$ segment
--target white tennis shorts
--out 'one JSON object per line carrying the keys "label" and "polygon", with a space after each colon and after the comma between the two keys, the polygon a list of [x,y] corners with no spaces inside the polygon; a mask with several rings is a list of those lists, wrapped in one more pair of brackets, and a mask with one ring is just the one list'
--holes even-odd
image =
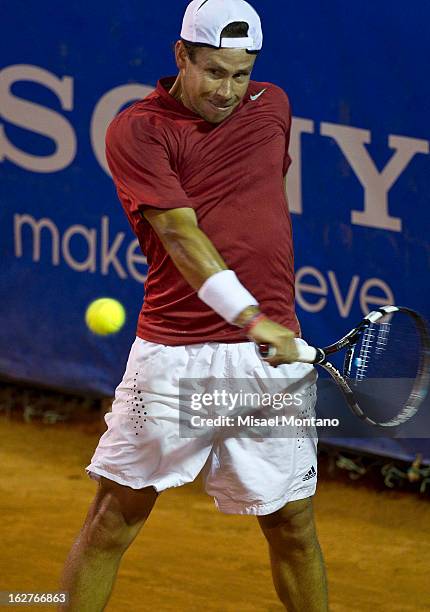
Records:
{"label": "white tennis shorts", "polygon": [[[254,344],[249,342],[228,344],[210,343],[181,346],[165,346],[137,338],[132,346],[123,380],[117,388],[111,412],[106,414],[105,419],[108,429],[102,436],[86,472],[97,481],[101,476],[134,489],[153,486],[158,492],[192,482],[202,470],[206,492],[214,497],[216,505],[221,512],[236,514],[265,515],[275,512],[290,501],[307,498],[315,493],[317,476],[317,442],[315,430],[311,435],[299,427],[285,437],[251,437],[245,433],[239,436],[224,427],[222,435],[214,426],[198,430],[192,437],[183,437],[179,425],[180,404],[178,391],[181,379],[199,379],[199,389],[211,391],[215,379],[246,379],[261,393],[277,391],[287,392],[291,380],[292,390],[302,398],[298,416],[313,417],[316,398],[316,374],[314,366],[299,363],[287,364],[274,368],[262,361]],[[191,417],[195,408],[189,411]]]}

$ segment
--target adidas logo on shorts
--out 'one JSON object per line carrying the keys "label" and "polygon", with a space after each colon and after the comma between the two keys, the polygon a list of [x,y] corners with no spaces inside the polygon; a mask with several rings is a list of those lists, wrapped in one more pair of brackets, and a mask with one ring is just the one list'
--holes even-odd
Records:
{"label": "adidas logo on shorts", "polygon": [[316,476],[316,471],[313,465],[311,468],[302,479],[302,481],[306,481],[311,479]]}

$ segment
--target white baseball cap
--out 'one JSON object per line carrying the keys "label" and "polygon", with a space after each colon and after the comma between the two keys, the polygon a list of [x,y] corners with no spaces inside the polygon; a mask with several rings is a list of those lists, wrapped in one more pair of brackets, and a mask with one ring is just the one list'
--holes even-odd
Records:
{"label": "white baseball cap", "polygon": [[[244,0],[193,0],[188,6],[185,13],[180,37],[187,42],[218,48],[244,48],[251,52],[256,52],[262,49],[263,36],[260,17],[250,4]],[[221,38],[221,31],[232,22],[246,22],[249,27],[247,37],[235,38]]]}

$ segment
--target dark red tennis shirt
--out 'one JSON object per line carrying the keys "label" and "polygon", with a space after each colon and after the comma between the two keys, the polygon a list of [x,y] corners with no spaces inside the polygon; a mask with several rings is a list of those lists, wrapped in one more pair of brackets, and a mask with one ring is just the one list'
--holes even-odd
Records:
{"label": "dark red tennis shirt", "polygon": [[119,114],[109,126],[106,139],[107,157],[120,200],[149,265],[144,302],[138,319],[137,335],[146,340],[167,345],[191,344],[210,341],[235,342],[246,340],[241,330],[227,323],[201,300],[176,268],[153,229],[140,213],[147,207],[166,209],[190,207],[195,210],[200,229],[206,234],[245,287],[257,298],[263,312],[275,321],[298,333],[294,302],[294,265],[291,221],[284,189],[284,178],[290,163],[288,151],[291,121],[289,101],[283,90],[270,83],[251,81],[247,94],[237,109],[221,124],[211,124],[187,108],[168,93],[176,78],[160,79],[155,91],[143,100],[132,105]]}

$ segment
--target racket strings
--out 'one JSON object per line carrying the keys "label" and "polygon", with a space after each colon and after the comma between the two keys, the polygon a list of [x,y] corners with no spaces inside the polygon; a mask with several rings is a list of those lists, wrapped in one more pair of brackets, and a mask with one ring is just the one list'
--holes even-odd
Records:
{"label": "racket strings", "polygon": [[378,379],[405,378],[414,379],[417,374],[421,343],[414,321],[408,316],[398,314],[387,319],[373,323],[364,331],[354,350],[354,357],[348,374],[349,378],[357,381],[362,381],[367,378]]}
{"label": "racket strings", "polygon": [[369,365],[372,352],[372,347],[374,342],[375,336],[372,324],[365,331],[363,335],[362,342],[359,353],[358,357],[356,360],[357,365],[357,369],[355,375],[356,380],[363,380],[366,376]]}
{"label": "racket strings", "polygon": [[377,337],[375,351],[376,349],[376,354],[380,355],[386,350],[388,343],[389,333],[390,335],[391,323],[389,322],[382,322],[379,326]]}

